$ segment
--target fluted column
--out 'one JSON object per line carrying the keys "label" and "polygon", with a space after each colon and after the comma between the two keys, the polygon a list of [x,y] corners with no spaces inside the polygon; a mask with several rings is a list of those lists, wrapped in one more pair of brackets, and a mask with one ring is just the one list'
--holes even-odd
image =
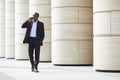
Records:
{"label": "fluted column", "polygon": [[15,21],[14,7],[15,6],[14,3],[15,0],[5,0],[5,57],[8,58],[14,58],[15,54],[14,50],[16,49],[14,49],[15,47],[14,48],[15,44],[14,45],[15,42],[15,38],[14,40],[15,36],[15,28],[14,30],[15,26],[14,20]]}
{"label": "fluted column", "polygon": [[94,3],[94,68],[97,70],[120,70],[120,0],[114,1],[116,0],[103,0],[105,1],[99,0],[94,0],[93,5]]}
{"label": "fluted column", "polygon": [[40,61],[51,61],[51,5],[50,7],[51,3],[51,0],[28,0],[30,1],[29,4],[29,9],[30,7],[29,11],[31,11],[29,13],[31,17],[35,12],[38,12],[40,16],[39,19],[40,21],[44,22],[45,32],[45,39],[42,47],[41,48],[40,57]]}
{"label": "fluted column", "polygon": [[52,35],[52,63],[56,65],[76,65],[80,64],[83,65],[88,64],[92,64],[92,52],[93,54],[92,48],[93,50],[92,41],[92,31],[93,27],[92,22],[93,24],[92,17],[92,0],[52,0]]}
{"label": "fluted column", "polygon": [[0,57],[5,57],[5,0],[0,0]]}
{"label": "fluted column", "polygon": [[15,59],[28,59],[29,58],[28,55],[28,45],[27,44],[23,44],[23,40],[25,35],[26,29],[21,28],[21,26],[29,17],[29,0],[15,0],[15,51],[16,55],[15,53]]}

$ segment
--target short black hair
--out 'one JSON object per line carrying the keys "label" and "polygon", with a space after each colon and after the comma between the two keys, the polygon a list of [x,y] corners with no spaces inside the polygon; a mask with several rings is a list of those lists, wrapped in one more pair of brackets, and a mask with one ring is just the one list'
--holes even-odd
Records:
{"label": "short black hair", "polygon": [[37,15],[39,18],[39,13],[37,12],[35,12],[34,15]]}

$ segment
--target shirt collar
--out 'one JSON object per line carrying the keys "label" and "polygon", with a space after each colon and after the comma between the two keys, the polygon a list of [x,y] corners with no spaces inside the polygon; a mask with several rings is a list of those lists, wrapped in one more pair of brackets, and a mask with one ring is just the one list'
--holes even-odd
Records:
{"label": "shirt collar", "polygon": [[[35,22],[34,19],[31,21]],[[36,24],[38,21],[37,19]]]}

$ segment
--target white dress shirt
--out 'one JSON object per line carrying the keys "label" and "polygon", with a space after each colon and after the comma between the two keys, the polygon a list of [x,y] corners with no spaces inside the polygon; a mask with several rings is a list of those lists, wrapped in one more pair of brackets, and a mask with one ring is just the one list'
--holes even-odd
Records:
{"label": "white dress shirt", "polygon": [[31,27],[30,37],[38,37],[36,35],[37,27],[37,23],[38,21],[35,22],[33,19],[32,29]]}

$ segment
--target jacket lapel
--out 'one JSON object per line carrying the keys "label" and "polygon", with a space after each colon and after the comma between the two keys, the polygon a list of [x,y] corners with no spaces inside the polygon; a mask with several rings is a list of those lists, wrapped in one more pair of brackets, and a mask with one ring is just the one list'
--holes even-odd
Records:
{"label": "jacket lapel", "polygon": [[33,23],[32,21],[30,24],[30,30],[31,30]]}

